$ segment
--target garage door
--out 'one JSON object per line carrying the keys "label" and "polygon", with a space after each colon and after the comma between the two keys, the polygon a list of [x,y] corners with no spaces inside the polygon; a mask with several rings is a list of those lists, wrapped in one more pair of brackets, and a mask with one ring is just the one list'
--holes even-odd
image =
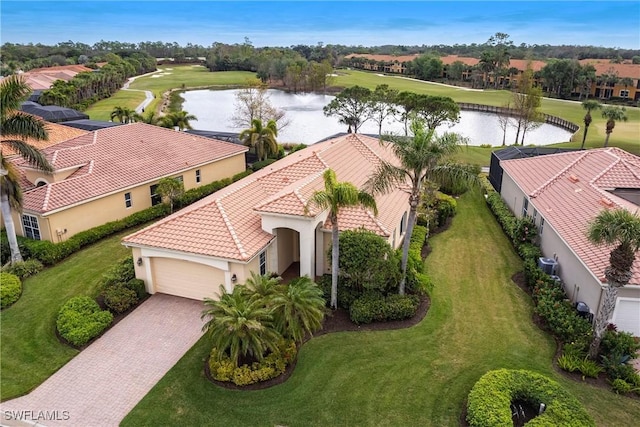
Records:
{"label": "garage door", "polygon": [[179,296],[193,299],[202,300],[206,297],[217,299],[219,291],[219,286],[224,283],[224,271],[201,264],[180,260],[165,258],[152,258],[152,273],[156,292]]}
{"label": "garage door", "polygon": [[624,298],[618,298],[617,304],[612,320],[619,330],[630,332],[636,337],[640,337],[640,299]]}

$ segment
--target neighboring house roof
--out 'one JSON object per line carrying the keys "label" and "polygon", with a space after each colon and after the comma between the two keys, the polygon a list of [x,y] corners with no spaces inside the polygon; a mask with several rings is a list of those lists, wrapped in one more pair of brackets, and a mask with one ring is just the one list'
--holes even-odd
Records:
{"label": "neighboring house roof", "polygon": [[81,72],[92,72],[94,70],[83,65],[65,65],[63,66],[58,66],[33,69],[23,73],[22,74],[27,84],[34,90],[42,90],[49,89],[56,80],[60,80],[69,81],[76,75]]}
{"label": "neighboring house roof", "polygon": [[[630,189],[640,192],[640,158],[617,148],[605,148],[583,151],[548,155],[532,158],[505,160],[500,163],[503,169],[525,193],[538,211],[593,273],[598,278],[603,278],[605,269],[609,264],[609,255],[613,247],[597,246],[589,242],[587,238],[588,225],[603,209],[622,208],[640,214],[640,206],[610,192],[616,189]],[[631,284],[640,285],[640,259],[636,256]]]}
{"label": "neighboring house roof", "polygon": [[[124,239],[124,243],[155,247],[233,260],[246,261],[254,257],[273,239],[273,235],[264,231],[261,226],[261,213],[302,217],[307,215],[304,209],[315,190],[324,190],[323,172],[329,168],[335,170],[338,181],[352,183],[360,189],[381,160],[398,163],[388,146],[380,144],[379,139],[355,134],[343,136],[317,143],[303,150],[295,152],[276,162],[166,218]],[[359,207],[341,209],[338,220],[341,230],[365,227],[386,238],[395,230],[396,223],[408,207],[408,192],[404,189],[396,189],[388,194],[376,197],[379,213],[378,217]],[[321,212],[312,206],[307,214],[314,216]],[[324,227],[329,228],[331,223],[325,223]]]}
{"label": "neighboring house roof", "polygon": [[44,106],[32,101],[26,101],[21,104],[21,110],[32,115],[38,116],[47,121],[56,123],[61,122],[75,120],[89,119],[89,115],[79,111],[70,108],[53,105]]}
{"label": "neighboring house roof", "polygon": [[[29,138],[25,139],[21,138],[14,138],[9,135],[2,135],[2,139],[17,139],[22,140],[35,147],[40,150],[41,150],[64,141],[86,134],[86,131],[63,126],[59,124],[47,122],[45,126],[48,134],[48,138],[46,141]],[[3,156],[11,156],[17,154],[16,152],[9,147],[3,144],[2,149]]]}
{"label": "neighboring house roof", "polygon": [[61,122],[60,124],[66,126],[83,130],[90,131],[98,130],[111,127],[123,125],[119,122],[112,122],[102,121],[87,119],[80,119],[78,120],[73,120]]}
{"label": "neighboring house roof", "polygon": [[629,77],[635,79],[640,79],[640,64],[620,63],[622,64],[610,63],[609,61],[590,59],[584,59],[579,61],[583,65],[590,64],[594,66],[597,76],[611,72],[609,71],[617,72],[619,77],[622,78]]}
{"label": "neighboring house roof", "polygon": [[[24,194],[23,209],[39,213],[46,213],[129,188],[167,176],[176,175],[182,171],[245,152],[248,148],[221,141],[217,141],[142,123],[134,123],[95,131],[79,136],[43,150],[55,170],[76,170],[64,180],[28,190]],[[24,161],[20,161],[19,165],[25,167]]]}

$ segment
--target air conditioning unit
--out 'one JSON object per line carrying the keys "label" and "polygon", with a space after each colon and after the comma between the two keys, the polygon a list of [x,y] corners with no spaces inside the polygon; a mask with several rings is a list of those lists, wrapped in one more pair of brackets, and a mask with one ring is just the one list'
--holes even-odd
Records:
{"label": "air conditioning unit", "polygon": [[557,275],[558,271],[558,262],[553,258],[548,258],[540,257],[538,263],[538,267],[543,270],[547,274],[553,276]]}

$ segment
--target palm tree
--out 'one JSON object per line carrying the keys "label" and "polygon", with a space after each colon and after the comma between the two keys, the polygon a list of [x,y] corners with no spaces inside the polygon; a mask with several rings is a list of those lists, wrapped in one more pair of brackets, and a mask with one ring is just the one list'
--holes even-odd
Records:
{"label": "palm tree", "polygon": [[276,121],[272,120],[268,121],[265,127],[261,119],[253,119],[251,123],[251,128],[243,130],[239,135],[239,139],[243,142],[243,144],[254,148],[259,161],[266,160],[269,154],[278,152],[278,145],[276,139],[278,133]]}
{"label": "palm tree", "polygon": [[601,340],[615,307],[618,289],[628,284],[632,276],[631,271],[636,254],[640,249],[640,216],[623,209],[604,210],[590,223],[588,231],[588,239],[595,244],[617,245],[610,253],[610,264],[604,271],[607,282],[604,292],[604,297],[598,312],[594,326],[593,339],[590,347],[589,354],[592,359],[596,359],[599,349]]}
{"label": "palm tree", "polygon": [[606,128],[606,137],[604,147],[608,147],[609,138],[615,126],[616,121],[622,121],[627,122],[628,118],[625,113],[626,113],[626,107],[619,107],[609,106],[602,109],[602,117],[607,119]]}
{"label": "palm tree", "polygon": [[182,110],[183,111],[179,111],[170,113],[166,116],[170,119],[174,127],[178,127],[181,132],[185,129],[193,129],[189,122],[193,120],[197,122],[197,117],[187,112]]}
{"label": "palm tree", "polygon": [[426,130],[423,122],[415,119],[411,124],[412,137],[387,137],[392,150],[400,162],[398,166],[388,162],[382,162],[369,179],[365,187],[374,194],[386,193],[400,186],[410,185],[411,191],[409,199],[410,209],[404,242],[401,266],[402,270],[402,277],[399,287],[399,293],[404,295],[407,272],[407,268],[410,239],[415,223],[421,194],[425,181],[434,181],[441,184],[449,185],[463,181],[472,182],[477,181],[477,177],[473,177],[465,170],[458,165],[444,162],[450,155],[456,152],[462,143],[466,143],[465,139],[456,133],[446,133],[441,136],[436,136],[434,129]]}
{"label": "palm tree", "polygon": [[338,215],[340,210],[345,207],[356,206],[360,206],[372,209],[376,216],[378,212],[374,197],[366,191],[357,189],[354,185],[348,182],[338,182],[335,173],[332,169],[327,169],[323,175],[325,190],[321,191],[315,191],[305,207],[307,213],[310,206],[315,206],[324,210],[329,209],[329,218],[332,224],[332,282],[330,306],[335,309],[337,308],[337,290],[339,257],[339,234]]}
{"label": "palm tree", "polygon": [[271,301],[273,308],[273,312],[276,328],[284,337],[288,337],[297,342],[302,342],[306,333],[312,334],[315,331],[321,328],[324,315],[324,310],[325,302],[322,296],[322,291],[309,277],[306,276],[295,279],[286,286],[283,292],[277,293]]}
{"label": "palm tree", "polygon": [[121,123],[132,123],[137,121],[141,119],[140,115],[133,110],[127,107],[115,106],[110,115],[111,120],[117,119]]}
{"label": "palm tree", "polygon": [[265,307],[262,300],[249,298],[242,286],[236,286],[232,293],[227,293],[225,289],[221,284],[220,289],[221,297],[219,301],[209,298],[205,298],[204,303],[206,307],[202,314],[202,318],[209,318],[202,330],[209,333],[219,360],[227,354],[236,367],[241,356],[255,359],[261,361],[267,352],[277,352],[279,343],[283,337],[273,328],[273,318],[269,309]]}
{"label": "palm tree", "polygon": [[151,125],[160,126],[162,119],[155,111],[152,111],[147,114],[140,117],[139,121],[143,123],[149,124]]}
{"label": "palm tree", "polygon": [[625,78],[621,78],[619,83],[623,85],[624,86],[626,95],[624,96],[625,100],[629,98],[628,95],[628,89],[627,91],[628,86],[634,85],[633,84],[633,79],[629,77],[623,77]]}
{"label": "palm tree", "polygon": [[11,253],[11,264],[23,260],[17,242],[15,227],[11,213],[11,208],[21,211],[22,200],[16,168],[4,156],[2,152],[2,145],[9,147],[28,162],[39,169],[48,172],[53,169],[43,154],[23,139],[32,138],[36,140],[46,140],[48,136],[44,121],[33,116],[21,113],[19,109],[21,102],[25,100],[31,92],[31,89],[20,76],[14,75],[3,79],[0,83],[0,135],[2,139],[0,147],[0,205]]}
{"label": "palm tree", "polygon": [[587,112],[583,119],[585,127],[581,147],[581,149],[584,149],[585,142],[588,130],[588,128],[592,122],[591,111],[597,109],[601,108],[601,104],[595,100],[587,100],[582,102],[582,106]]}
{"label": "palm tree", "polygon": [[251,271],[251,277],[246,280],[245,284],[245,288],[251,298],[256,299],[262,299],[266,306],[270,304],[270,299],[279,292],[281,277],[272,277],[269,275],[261,275]]}

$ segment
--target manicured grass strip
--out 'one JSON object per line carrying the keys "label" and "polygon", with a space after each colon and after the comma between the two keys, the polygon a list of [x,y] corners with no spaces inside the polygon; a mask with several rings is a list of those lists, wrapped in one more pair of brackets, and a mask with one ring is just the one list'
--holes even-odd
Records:
{"label": "manicured grass strip", "polygon": [[125,235],[131,233],[130,230],[106,239],[79,252],[53,267],[46,269],[35,276],[25,280],[23,293],[19,301],[9,308],[0,312],[1,344],[0,356],[1,399],[4,400],[25,394],[37,386],[50,376],[79,352],[60,343],[55,335],[55,326],[58,310],[71,297],[82,295],[94,297],[98,294],[97,284],[102,274],[116,262],[130,254],[130,250],[121,245],[120,240]]}
{"label": "manicured grass strip", "polygon": [[571,392],[585,404],[599,425],[628,425],[640,415],[640,402],[619,397],[606,390],[597,390],[566,380],[554,371],[551,363],[555,348],[554,340],[531,322],[532,305],[529,297],[510,281],[511,275],[521,268],[519,260],[480,197],[467,195],[459,200],[458,212],[451,229],[431,239],[433,250],[425,265],[436,285],[430,311],[420,324],[410,329],[395,331],[330,334],[315,338],[303,346],[297,366],[291,378],[283,384],[266,390],[246,392],[222,389],[208,382],[202,372],[204,360],[210,348],[207,337],[203,337],[152,390],[123,421],[123,426],[170,425],[219,425],[223,426],[268,425],[306,426],[311,425],[417,425],[458,426],[463,403],[472,386],[486,371],[499,368],[528,369],[550,376],[568,386]]}
{"label": "manicured grass strip", "polygon": [[[155,94],[156,98],[145,111],[154,111],[161,99],[163,93],[171,89],[184,87],[188,88],[218,86],[235,86],[244,84],[247,80],[255,79],[255,73],[236,71],[211,73],[206,67],[197,65],[183,65],[179,66],[162,66],[158,68],[160,72],[153,75],[138,78],[130,85],[130,89],[149,90]],[[85,111],[92,120],[110,121],[110,115],[114,107],[119,106],[134,109],[146,98],[144,92],[126,91],[120,90],[110,98],[100,101]]]}

